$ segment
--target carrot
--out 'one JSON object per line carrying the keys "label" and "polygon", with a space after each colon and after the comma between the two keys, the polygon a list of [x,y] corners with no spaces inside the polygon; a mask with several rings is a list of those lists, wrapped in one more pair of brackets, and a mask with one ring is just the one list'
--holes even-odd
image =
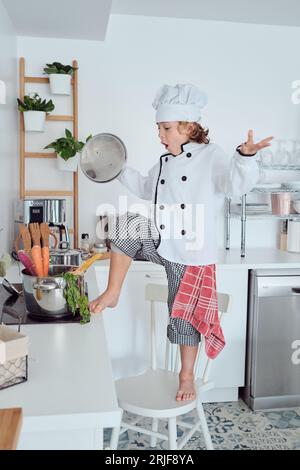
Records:
{"label": "carrot", "polygon": [[48,276],[49,270],[49,246],[43,246],[42,249],[43,267],[43,274],[46,278]]}
{"label": "carrot", "polygon": [[31,249],[31,255],[34,265],[37,276],[42,277],[43,277],[44,274],[42,256],[41,247],[38,245],[34,245]]}
{"label": "carrot", "polygon": [[27,255],[26,254],[24,250],[18,250],[18,255],[19,259],[24,266],[29,272],[31,275],[36,276],[36,273],[34,265],[31,258]]}

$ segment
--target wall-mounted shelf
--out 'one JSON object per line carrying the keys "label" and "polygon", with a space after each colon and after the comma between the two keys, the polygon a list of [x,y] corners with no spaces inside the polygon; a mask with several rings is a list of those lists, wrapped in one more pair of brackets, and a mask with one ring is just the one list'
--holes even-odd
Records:
{"label": "wall-mounted shelf", "polygon": [[25,152],[24,154],[24,158],[57,158],[56,154],[54,153],[45,153],[47,152],[39,153],[29,152]]}
{"label": "wall-mounted shelf", "polygon": [[[78,248],[78,172],[73,172],[73,190],[71,191],[45,189],[35,190],[25,189],[25,175],[26,167],[25,163],[26,159],[31,158],[51,159],[56,158],[56,153],[34,152],[27,151],[25,143],[25,134],[23,113],[20,113],[20,126],[19,131],[20,147],[19,151],[20,171],[20,187],[19,194],[21,199],[28,197],[70,197],[73,201],[73,222],[74,228],[69,230],[73,235],[74,247]],[[72,122],[73,128],[73,135],[78,140],[78,73],[77,75],[78,62],[74,59],[72,64],[75,69],[71,83],[72,84],[73,106],[73,111],[72,115],[53,115],[51,114],[46,116],[46,121],[51,122],[55,121],[62,122]],[[25,59],[20,57],[19,64],[19,98],[23,101],[25,93],[25,85],[28,83],[40,83],[45,84],[49,83],[49,77],[33,77],[25,75]]]}
{"label": "wall-mounted shelf", "polygon": [[[300,218],[300,214],[296,213],[290,213],[292,214],[282,216],[274,214],[270,212],[263,212],[259,214],[258,213],[252,214],[254,213],[246,213],[246,218],[253,219],[280,219],[284,220],[293,218]],[[231,212],[231,218],[241,219],[241,213],[239,213]]]}
{"label": "wall-mounted shelf", "polygon": [[74,193],[72,192],[74,191],[53,190],[27,190],[29,191],[25,191],[24,195],[30,197],[38,197],[42,196],[47,197],[61,197],[65,196],[68,197],[72,197]]}
{"label": "wall-mounted shelf", "polygon": [[260,168],[268,170],[300,170],[300,163],[299,165],[289,164],[280,164],[264,165],[258,162]]}
{"label": "wall-mounted shelf", "polygon": [[299,189],[286,188],[284,187],[273,189],[269,188],[265,187],[267,188],[255,188],[250,192],[255,193],[272,193],[287,192],[296,193],[300,191],[300,187]]}

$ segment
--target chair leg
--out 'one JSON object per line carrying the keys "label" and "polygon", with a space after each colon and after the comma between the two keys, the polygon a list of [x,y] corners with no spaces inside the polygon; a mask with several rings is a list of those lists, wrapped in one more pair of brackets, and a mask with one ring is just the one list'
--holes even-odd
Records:
{"label": "chair leg", "polygon": [[110,441],[110,445],[109,449],[116,450],[117,450],[118,446],[119,437],[120,431],[120,426],[115,426],[117,427],[112,428],[112,432]]}
{"label": "chair leg", "polygon": [[[157,418],[153,418],[152,423],[152,431],[157,432],[158,430],[158,420]],[[157,437],[153,436],[151,438],[150,446],[152,447],[156,447],[157,441]]]}
{"label": "chair leg", "polygon": [[212,450],[214,449],[211,438],[206,419],[203,407],[201,402],[198,398],[197,409],[198,414],[201,424],[201,426],[205,443],[207,450]]}
{"label": "chair leg", "polygon": [[176,417],[174,418],[169,418],[168,421],[168,425],[169,443],[168,441],[169,446],[169,450],[177,450],[177,430]]}

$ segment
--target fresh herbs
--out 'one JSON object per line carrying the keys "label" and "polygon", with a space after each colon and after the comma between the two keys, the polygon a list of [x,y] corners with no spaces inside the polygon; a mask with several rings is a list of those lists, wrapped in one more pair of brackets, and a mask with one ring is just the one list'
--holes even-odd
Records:
{"label": "fresh herbs", "polygon": [[68,305],[74,316],[75,316],[76,310],[79,309],[81,319],[80,323],[84,324],[90,321],[90,314],[88,304],[88,299],[86,295],[81,292],[80,286],[80,282],[79,277],[70,273],[65,273],[61,275],[65,281],[66,285],[64,289],[64,295]]}
{"label": "fresh herbs", "polygon": [[18,109],[20,112],[31,111],[38,111],[49,112],[53,111],[55,107],[51,99],[47,102],[46,99],[42,100],[42,98],[36,93],[30,93],[29,95],[25,95],[23,101],[18,98],[17,99],[18,105]]}
{"label": "fresh herbs", "polygon": [[[62,159],[66,161],[74,156],[83,149],[84,143],[75,139],[70,130],[65,129],[65,136],[57,139],[49,144],[43,148],[47,149],[52,148]],[[91,135],[87,137],[86,142],[92,137]]]}
{"label": "fresh herbs", "polygon": [[73,75],[74,71],[78,69],[77,67],[73,67],[69,65],[64,65],[58,62],[54,62],[50,64],[46,64],[46,66],[44,69],[44,73],[49,75],[52,74],[60,74]]}

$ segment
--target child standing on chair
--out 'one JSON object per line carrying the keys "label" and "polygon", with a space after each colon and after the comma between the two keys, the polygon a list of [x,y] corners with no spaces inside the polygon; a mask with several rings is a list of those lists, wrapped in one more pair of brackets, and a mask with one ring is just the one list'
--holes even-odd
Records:
{"label": "child standing on chair", "polygon": [[180,344],[181,362],[178,391],[176,397],[178,401],[195,399],[194,376],[194,366],[200,339],[204,337],[207,355],[214,357],[220,352],[225,343],[218,321],[218,313],[215,270],[217,259],[217,218],[225,196],[240,196],[250,191],[258,181],[259,173],[257,162],[253,157],[257,151],[270,145],[271,136],[255,144],[253,140],[253,130],[248,131],[248,141],[238,146],[229,164],[223,150],[217,145],[209,142],[208,133],[200,124],[202,108],[207,104],[206,95],[192,84],[179,84],[175,86],[164,85],[160,88],[153,103],[156,113],[156,120],[160,140],[166,151],[145,177],[132,168],[126,167],[119,177],[120,182],[140,198],[153,201],[155,214],[148,218],[139,214],[127,213],[118,217],[110,228],[111,258],[107,290],[89,304],[91,313],[98,313],[107,307],[116,307],[123,282],[132,260],[138,257],[164,266],[168,282],[168,306],[170,318],[167,333],[170,342]]}

